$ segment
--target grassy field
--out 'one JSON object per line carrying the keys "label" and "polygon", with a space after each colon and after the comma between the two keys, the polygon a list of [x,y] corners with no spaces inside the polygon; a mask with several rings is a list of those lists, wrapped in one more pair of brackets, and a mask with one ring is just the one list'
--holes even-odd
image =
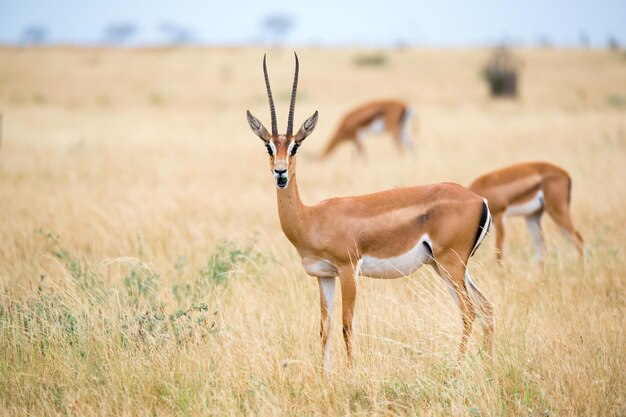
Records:
{"label": "grassy field", "polygon": [[[387,50],[300,49],[301,70],[296,125],[315,110],[321,111],[318,127],[299,152],[298,178],[303,200],[311,204],[327,197],[365,193],[398,186],[447,181],[465,184],[484,172],[519,161],[544,160],[564,166],[573,176],[572,217],[588,243],[588,272],[579,269],[573,244],[546,218],[549,253],[544,274],[533,262],[532,245],[522,220],[509,221],[506,268],[496,266],[492,232],[469,265],[475,280],[496,306],[496,361],[491,367],[479,355],[481,331],[477,325],[459,377],[453,370],[462,323],[444,284],[428,267],[403,280],[361,280],[357,303],[356,366],[347,369],[340,329],[334,328],[331,379],[322,374],[317,282],[303,273],[297,254],[279,228],[274,184],[263,145],[249,130],[244,116],[247,108],[269,126],[259,49],[184,49],[120,50],[64,48],[0,49],[0,112],[4,113],[0,160],[0,415],[86,415],[90,416],[197,415],[293,415],[626,416],[626,209],[626,56],[621,52],[582,50],[522,50],[521,98],[516,101],[491,101],[479,72],[489,50]],[[385,97],[403,98],[414,104],[420,119],[413,127],[417,151],[400,157],[386,136],[368,141],[369,161],[360,161],[347,146],[325,163],[314,161],[344,111],[364,100]],[[285,127],[293,64],[291,51],[269,50],[268,61],[282,131]]]}

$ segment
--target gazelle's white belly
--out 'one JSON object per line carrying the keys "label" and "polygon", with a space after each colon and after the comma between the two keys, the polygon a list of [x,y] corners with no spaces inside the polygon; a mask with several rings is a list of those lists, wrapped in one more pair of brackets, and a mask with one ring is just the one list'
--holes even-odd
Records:
{"label": "gazelle's white belly", "polygon": [[386,128],[383,117],[377,117],[368,125],[364,127],[359,130],[359,135],[364,136],[372,134],[383,133]]}
{"label": "gazelle's white belly", "polygon": [[541,189],[532,199],[522,204],[514,205],[508,207],[505,211],[505,216],[528,216],[536,212],[543,207],[544,201],[544,195]]}
{"label": "gazelle's white belly", "polygon": [[432,246],[428,235],[424,235],[413,248],[402,254],[394,257],[386,258],[378,258],[365,255],[360,259],[357,265],[357,274],[377,278],[396,278],[409,275],[431,260],[431,254],[430,249]]}
{"label": "gazelle's white belly", "polygon": [[[432,260],[432,252],[431,254],[432,243],[428,235],[424,234],[413,248],[404,253],[394,257],[384,258],[377,258],[372,256],[364,255],[356,262],[355,275],[359,276],[361,275],[376,278],[396,278],[409,275]],[[338,275],[338,268],[329,261],[324,259],[306,256],[302,258],[302,263],[306,273],[311,276],[320,277],[333,277]]]}

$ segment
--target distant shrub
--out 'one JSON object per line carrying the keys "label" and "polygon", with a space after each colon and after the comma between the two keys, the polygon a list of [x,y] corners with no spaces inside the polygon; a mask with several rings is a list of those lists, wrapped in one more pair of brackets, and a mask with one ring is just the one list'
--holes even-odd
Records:
{"label": "distant shrub", "polygon": [[33,103],[40,105],[46,104],[47,103],[47,99],[46,98],[43,94],[39,93],[35,93],[34,95],[33,93],[32,99]]}
{"label": "distant shrub", "polygon": [[514,59],[510,50],[504,47],[500,47],[495,50],[489,61],[482,70],[482,76],[489,85],[490,93],[492,97],[516,97],[518,94],[518,66]]}
{"label": "distant shrub", "polygon": [[616,94],[612,94],[605,97],[605,100],[608,105],[612,107],[621,108],[625,108],[626,106],[626,98],[624,95]]}
{"label": "distant shrub", "polygon": [[152,105],[156,106],[160,106],[164,104],[165,103],[165,99],[162,94],[161,94],[157,92],[153,92],[148,95],[148,102]]}
{"label": "distant shrub", "polygon": [[354,66],[369,67],[380,67],[388,65],[388,59],[387,55],[381,52],[376,52],[376,53],[357,55],[353,60]]}

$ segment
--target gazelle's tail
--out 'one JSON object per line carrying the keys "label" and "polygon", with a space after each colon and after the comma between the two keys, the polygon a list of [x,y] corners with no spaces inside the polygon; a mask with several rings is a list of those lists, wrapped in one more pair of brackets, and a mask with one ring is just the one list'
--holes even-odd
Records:
{"label": "gazelle's tail", "polygon": [[487,200],[483,197],[483,203],[481,217],[477,231],[474,245],[470,256],[473,256],[475,252],[488,232],[492,222],[492,218],[489,209]]}

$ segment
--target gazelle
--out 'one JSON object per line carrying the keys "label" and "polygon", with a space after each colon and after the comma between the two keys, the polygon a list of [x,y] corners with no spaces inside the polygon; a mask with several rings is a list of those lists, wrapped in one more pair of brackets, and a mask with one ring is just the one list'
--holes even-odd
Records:
{"label": "gazelle", "polygon": [[497,259],[502,262],[505,235],[504,224],[507,217],[512,216],[524,216],[529,230],[536,248],[538,262],[542,263],[545,249],[543,232],[541,226],[541,220],[544,210],[566,232],[571,236],[575,243],[582,262],[584,263],[584,245],[583,238],[573,225],[570,214],[570,205],[572,181],[570,176],[564,169],[545,162],[533,162],[513,165],[484,175],[475,180],[468,188],[487,199],[496,230]]}
{"label": "gazelle", "polygon": [[493,307],[473,282],[467,270],[467,262],[487,233],[491,219],[487,203],[484,199],[462,186],[450,183],[401,188],[361,196],[327,199],[314,206],[304,205],[300,198],[296,177],[296,156],[298,148],[313,131],[318,120],[317,110],[293,135],[293,122],[299,70],[298,58],[296,54],[294,79],[286,134],[278,134],[274,104],[264,56],[263,69],[271,116],[271,133],[248,110],[247,119],[251,129],[264,143],[269,154],[270,170],[276,182],[278,213],[282,230],[296,249],[307,274],[317,278],[320,292],[321,334],[324,369],[328,375],[330,349],[329,334],[331,330],[336,276],[341,286],[343,332],[347,353],[348,363],[352,363],[352,338],[354,322],[354,310],[357,291],[357,278],[362,275],[377,278],[395,278],[408,275],[424,264],[430,264],[446,283],[461,312],[463,327],[459,352],[459,361],[463,356],[476,314],[482,317],[487,353],[491,355],[494,324]]}
{"label": "gazelle", "polygon": [[390,134],[399,150],[412,147],[412,141],[410,133],[410,121],[415,112],[406,103],[394,100],[382,100],[367,103],[355,108],[345,115],[320,157],[325,158],[333,152],[337,146],[344,142],[350,142],[354,143],[359,154],[364,156],[365,152],[364,141],[367,135],[386,132]]}

